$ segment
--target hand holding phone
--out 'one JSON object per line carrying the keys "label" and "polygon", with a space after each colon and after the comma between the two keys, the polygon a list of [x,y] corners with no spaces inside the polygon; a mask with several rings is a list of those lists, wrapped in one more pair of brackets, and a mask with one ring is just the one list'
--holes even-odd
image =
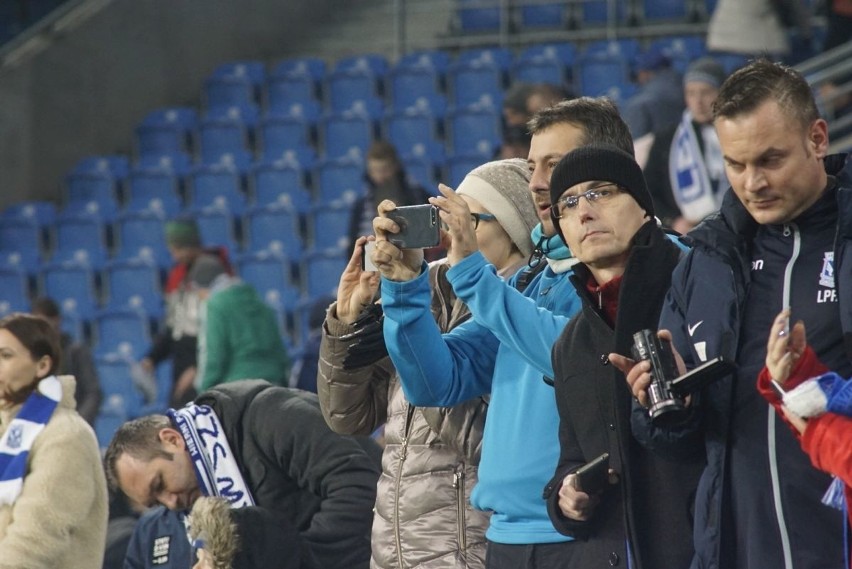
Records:
{"label": "hand holding phone", "polygon": [[386,215],[400,227],[399,233],[389,235],[388,240],[398,247],[405,249],[418,249],[436,247],[440,242],[440,228],[438,212],[438,208],[430,204],[397,207]]}

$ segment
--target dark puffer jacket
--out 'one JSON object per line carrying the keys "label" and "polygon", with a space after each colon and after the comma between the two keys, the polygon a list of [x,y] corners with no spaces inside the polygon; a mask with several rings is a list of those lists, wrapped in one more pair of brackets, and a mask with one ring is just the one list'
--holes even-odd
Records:
{"label": "dark puffer jacket", "polygon": [[325,424],[315,395],[297,390],[274,386],[263,380],[245,380],[221,385],[203,393],[196,399],[195,404],[211,406],[219,417],[244,479],[258,505],[283,514],[298,531],[306,546],[302,552],[305,560],[302,566],[320,569],[367,568],[370,551],[370,531],[379,467],[356,438],[336,435]]}
{"label": "dark puffer jacket", "polygon": [[[385,431],[386,442],[373,526],[373,552],[372,567],[384,569],[421,568],[484,568],[487,514],[470,507],[470,492],[475,483],[487,404],[480,398],[449,408],[415,407],[406,400],[390,358],[386,357],[373,365],[351,370],[343,368],[343,361],[353,340],[344,336],[354,329],[337,319],[335,305],[331,306],[324,326],[319,363],[318,388],[322,410],[329,425],[337,432],[347,434],[368,434],[387,420]],[[444,276],[449,265],[439,262],[431,265],[429,277],[433,292],[432,311],[442,331],[447,331],[469,318],[468,308],[456,298]]]}

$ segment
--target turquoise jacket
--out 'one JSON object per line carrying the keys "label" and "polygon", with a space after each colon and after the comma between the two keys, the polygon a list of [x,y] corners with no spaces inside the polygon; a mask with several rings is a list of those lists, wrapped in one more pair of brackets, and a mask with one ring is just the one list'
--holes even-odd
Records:
{"label": "turquoise jacket", "polygon": [[473,254],[456,265],[446,274],[458,297],[469,306],[473,318],[442,336],[431,314],[428,276],[425,264],[420,276],[409,282],[382,281],[382,297],[385,316],[384,331],[387,348],[398,371],[406,397],[417,406],[451,406],[474,397],[491,393],[490,404],[485,426],[478,482],[470,499],[476,508],[494,511],[486,535],[490,541],[509,544],[555,543],[570,540],[553,529],[541,491],[553,474],[559,457],[558,418],[553,388],[543,380],[553,376],[550,354],[553,343],[582,304],[568,278],[572,271],[557,273],[549,266],[537,274],[522,294],[513,285],[518,275],[507,285],[480,253]]}

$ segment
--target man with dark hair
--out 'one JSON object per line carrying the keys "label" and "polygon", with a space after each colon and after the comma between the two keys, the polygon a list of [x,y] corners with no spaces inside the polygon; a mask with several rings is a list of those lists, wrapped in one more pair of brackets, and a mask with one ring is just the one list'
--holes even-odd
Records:
{"label": "man with dark hair", "polygon": [[475,397],[491,394],[483,439],[478,481],[470,499],[475,508],[493,511],[488,529],[486,566],[490,569],[572,567],[570,538],[555,531],[540,491],[553,474],[559,454],[558,419],[552,388],[541,379],[554,376],[549,355],[552,345],[580,303],[567,278],[575,261],[556,231],[550,213],[550,179],[554,166],[564,154],[595,139],[613,144],[632,154],[632,139],[615,106],[608,99],[578,98],[539,111],[528,124],[533,137],[527,163],[531,173],[529,188],[540,222],[531,232],[535,247],[529,264],[537,269],[523,271],[508,281],[502,280],[478,249],[467,205],[451,189],[441,185],[442,197],[429,199],[438,206],[449,229],[448,261],[451,267],[446,275],[457,297],[468,306],[473,318],[442,335],[431,313],[428,273],[420,250],[399,250],[387,238],[399,229],[385,214],[394,207],[389,201],[379,205],[379,216],[374,221],[377,243],[372,259],[382,273],[382,295],[385,318],[384,331],[387,347],[399,375],[407,400],[418,406],[452,406]]}
{"label": "man with dark hair", "polygon": [[[814,352],[824,364],[847,378],[852,372],[848,340],[852,335],[852,310],[849,295],[837,294],[852,286],[849,221],[852,217],[852,186],[838,180],[847,156],[828,156],[827,123],[819,117],[808,83],[797,71],[780,64],[760,59],[733,73],[722,86],[714,106],[715,122],[732,190],[727,193],[719,214],[711,216],[690,233],[694,245],[675,270],[659,326],[670,331],[673,344],[689,369],[720,355],[737,362],[738,372],[709,385],[691,403],[691,418],[678,428],[652,427],[643,412],[634,412],[634,435],[653,449],[683,452],[697,434],[704,437],[708,462],[698,487],[695,509],[696,567],[819,569],[843,567],[843,519],[841,513],[820,503],[831,479],[813,468],[794,437],[756,390],[756,381],[766,356],[766,337],[775,315],[788,306],[794,319],[805,322]],[[647,405],[648,365],[613,356],[613,362],[626,371],[638,405]]]}
{"label": "man with dark hair", "polygon": [[[232,507],[260,506],[280,512],[297,529],[303,569],[367,568],[370,556],[370,531],[379,469],[378,458],[381,452],[372,440],[335,435],[325,424],[315,394],[274,386],[263,380],[249,380],[220,385],[201,394],[194,403],[164,416],[157,415],[134,420],[119,427],[103,458],[110,486],[121,489],[132,501],[144,506],[160,504],[176,512],[187,512],[201,495],[225,497]],[[138,538],[147,543],[134,547],[134,551],[156,550],[155,538],[164,537],[152,534]],[[159,513],[149,532],[162,530],[164,519],[172,530],[177,524]]]}
{"label": "man with dark hair", "polygon": [[53,299],[46,297],[42,297],[35,300],[32,305],[32,313],[46,319],[60,334],[62,356],[58,374],[75,376],[76,382],[75,398],[77,403],[77,411],[89,424],[93,426],[98,413],[102,398],[102,394],[97,373],[91,351],[85,343],[76,341],[71,335],[62,331],[62,317],[60,309]]}
{"label": "man with dark hair", "polygon": [[[572,559],[578,568],[624,564],[633,568],[686,569],[692,559],[690,502],[705,460],[699,446],[689,460],[672,460],[642,448],[630,433],[631,395],[621,373],[600,356],[609,352],[630,353],[634,332],[656,327],[662,304],[682,250],[655,224],[655,209],[640,168],[633,157],[609,145],[589,145],[567,154],[558,164],[551,180],[551,213],[560,234],[580,262],[575,265],[571,281],[583,303],[583,310],[570,321],[552,349],[561,452],[556,474],[545,490],[551,520],[560,532],[581,539],[573,545]],[[609,454],[610,481],[599,490],[581,486],[575,471],[604,453]]]}

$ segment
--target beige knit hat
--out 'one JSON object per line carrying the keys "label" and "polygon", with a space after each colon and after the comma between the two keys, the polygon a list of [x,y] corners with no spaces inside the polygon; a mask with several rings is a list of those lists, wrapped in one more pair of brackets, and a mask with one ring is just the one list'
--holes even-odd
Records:
{"label": "beige knit hat", "polygon": [[530,173],[525,160],[517,158],[489,162],[474,169],[466,176],[456,190],[458,195],[466,195],[476,200],[491,213],[496,216],[497,220],[524,256],[529,256],[534,248],[530,234],[539,221],[529,190]]}

